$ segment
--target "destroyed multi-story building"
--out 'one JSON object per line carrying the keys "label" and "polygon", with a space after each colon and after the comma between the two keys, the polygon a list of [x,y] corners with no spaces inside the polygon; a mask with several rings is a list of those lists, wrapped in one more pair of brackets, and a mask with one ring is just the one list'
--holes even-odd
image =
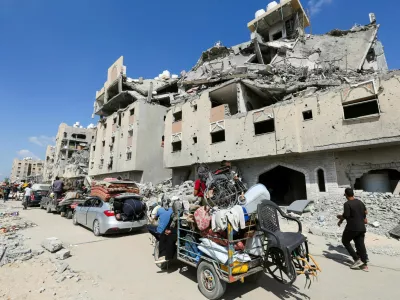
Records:
{"label": "destroyed multi-story building", "polygon": [[48,145],[46,149],[46,153],[45,158],[43,173],[43,181],[46,182],[51,182],[53,174],[53,170],[55,159],[55,146]]}
{"label": "destroyed multi-story building", "polygon": [[38,160],[31,157],[27,157],[23,159],[14,159],[12,166],[10,178],[10,182],[16,182],[27,181],[32,179],[41,178],[43,171],[44,162],[42,160]]}
{"label": "destroyed multi-story building", "polygon": [[126,68],[123,63],[123,57],[120,57],[108,70],[107,80],[101,90],[96,93],[96,99],[94,105],[94,114],[100,116],[90,154],[90,160],[89,175],[97,179],[108,177],[121,177],[141,182],[149,181],[158,182],[170,176],[172,171],[163,168],[163,149],[164,121],[167,110],[178,91],[177,82],[179,77],[165,72],[155,79],[133,79],[126,76]]}
{"label": "destroyed multi-story building", "polygon": [[[70,178],[81,177],[87,175],[88,159],[87,160],[90,145],[94,139],[95,129],[91,128],[83,128],[77,121],[72,127],[64,123],[60,123],[56,138],[56,144],[54,147],[54,153],[50,155],[50,153],[46,154],[46,163],[49,157],[49,167],[46,171],[47,176],[44,180],[51,181],[57,176],[65,178]],[[85,160],[85,156],[87,161],[85,166],[81,165]],[[76,158],[80,156],[83,158]]]}
{"label": "destroyed multi-story building", "polygon": [[400,104],[397,100],[400,94],[400,73],[388,70],[382,44],[377,37],[378,27],[374,14],[370,14],[370,24],[363,26],[357,25],[349,30],[335,30],[323,35],[305,34],[310,21],[298,0],[286,0],[268,5],[267,11],[258,11],[254,20],[248,23],[252,40],[232,47],[224,47],[220,42],[203,53],[195,66],[180,79],[179,84],[184,92],[166,114],[164,156],[165,167],[172,169],[174,184],[195,178],[196,166],[200,163],[206,163],[213,167],[223,160],[229,160],[242,171],[243,180],[250,186],[256,183],[262,183],[270,190],[271,198],[285,204],[302,199],[315,200],[322,196],[343,194],[343,187],[349,186],[370,191],[394,192],[400,178],[400,138],[398,134]]}

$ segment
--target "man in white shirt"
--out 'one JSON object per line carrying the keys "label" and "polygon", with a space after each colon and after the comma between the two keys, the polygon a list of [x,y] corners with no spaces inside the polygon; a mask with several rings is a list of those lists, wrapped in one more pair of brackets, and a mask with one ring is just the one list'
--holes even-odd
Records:
{"label": "man in white shirt", "polygon": [[24,199],[24,203],[23,204],[24,208],[22,209],[27,209],[28,204],[30,200],[31,195],[32,193],[31,184],[29,184],[25,189]]}

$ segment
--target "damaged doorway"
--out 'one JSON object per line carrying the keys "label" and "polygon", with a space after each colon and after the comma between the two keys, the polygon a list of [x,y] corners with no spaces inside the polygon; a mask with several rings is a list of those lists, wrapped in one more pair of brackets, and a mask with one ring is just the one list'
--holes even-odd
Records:
{"label": "damaged doorway", "polygon": [[390,169],[383,169],[379,170],[372,170],[368,172],[363,174],[360,178],[357,178],[354,185],[354,189],[359,190],[363,190],[367,192],[394,193],[396,189],[399,190],[400,186],[398,187],[400,180],[400,172],[396,170]]}
{"label": "damaged doorway", "polygon": [[278,166],[264,173],[259,176],[259,183],[260,183],[266,186],[270,193],[272,201],[279,205],[290,205],[293,201],[298,200],[303,200],[307,199],[306,184],[306,179],[304,174],[298,171],[282,166]]}

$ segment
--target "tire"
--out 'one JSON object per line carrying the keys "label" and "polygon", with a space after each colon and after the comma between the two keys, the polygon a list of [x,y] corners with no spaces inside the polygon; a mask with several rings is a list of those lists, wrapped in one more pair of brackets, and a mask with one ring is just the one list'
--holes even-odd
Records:
{"label": "tire", "polygon": [[[153,255],[155,260],[158,260],[159,258],[159,241],[156,241],[154,247],[154,253]],[[161,270],[165,270],[167,267],[167,263],[166,262],[157,264],[155,265],[161,269]]]}
{"label": "tire", "polygon": [[93,232],[95,236],[101,236],[100,230],[100,226],[98,220],[94,220],[93,225]]}
{"label": "tire", "polygon": [[208,299],[213,300],[220,299],[224,295],[226,288],[226,282],[222,281],[218,276],[212,264],[205,261],[202,261],[199,265],[197,269],[197,277],[198,287],[201,293]]}
{"label": "tire", "polygon": [[67,213],[66,218],[68,219],[72,219],[73,215],[73,211],[72,210],[68,210]]}
{"label": "tire", "polygon": [[291,258],[289,258],[289,264],[287,267],[284,253],[281,249],[273,247],[273,248],[268,249],[266,257],[265,266],[269,273],[274,279],[283,284],[287,285],[291,285],[296,279],[297,275],[295,267]]}
{"label": "tire", "polygon": [[74,225],[78,225],[78,223],[76,213],[77,212],[73,213],[73,215],[72,220],[74,221],[72,221]]}

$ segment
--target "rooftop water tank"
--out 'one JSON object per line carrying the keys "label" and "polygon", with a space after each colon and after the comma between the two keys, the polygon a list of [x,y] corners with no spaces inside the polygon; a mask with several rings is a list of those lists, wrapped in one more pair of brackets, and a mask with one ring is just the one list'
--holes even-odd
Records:
{"label": "rooftop water tank", "polygon": [[266,12],[265,11],[264,9],[259,9],[261,10],[256,11],[255,16],[255,18],[257,18]]}
{"label": "rooftop water tank", "polygon": [[266,9],[267,9],[268,12],[270,10],[279,4],[275,1],[273,1],[268,4]]}

